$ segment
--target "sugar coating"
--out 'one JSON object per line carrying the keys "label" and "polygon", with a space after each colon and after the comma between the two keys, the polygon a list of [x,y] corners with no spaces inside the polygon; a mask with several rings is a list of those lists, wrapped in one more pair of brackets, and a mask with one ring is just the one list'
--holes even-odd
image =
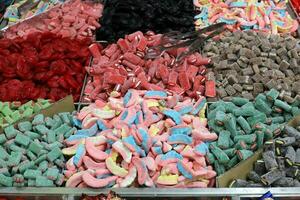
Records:
{"label": "sugar coating", "polygon": [[[255,151],[263,146],[264,142],[272,139],[281,133],[285,124],[294,116],[291,108],[298,109],[298,106],[296,102],[291,104],[279,99],[280,98],[278,90],[273,89],[272,90],[258,94],[254,101],[249,101],[247,98],[235,97],[231,101],[227,102],[221,100],[211,104],[209,108],[208,117],[208,126],[219,135],[218,141],[217,141],[210,144],[210,150],[212,154],[208,159],[216,166],[215,170],[220,174],[224,173],[224,168],[228,170],[240,162],[252,156]],[[288,146],[295,142],[295,137],[279,138],[275,141],[280,145]],[[289,158],[294,158],[292,151]]]}
{"label": "sugar coating", "polygon": [[[208,131],[204,114],[206,103],[204,96],[195,102],[188,98],[184,99],[168,94],[164,91],[144,91],[130,89],[124,97],[116,96],[109,98],[108,102],[100,105],[96,103],[83,108],[76,116],[76,120],[80,129],[64,141],[69,146],[61,151],[65,154],[71,156],[66,165],[65,175],[68,179],[66,183],[66,187],[76,187],[81,179],[89,187],[95,188],[112,187],[129,187],[136,181],[139,186],[154,187],[209,187],[209,183],[213,180],[216,174],[211,165],[205,159],[209,149],[206,143],[217,139],[216,134]],[[199,180],[198,176],[204,178]]]}
{"label": "sugar coating", "polygon": [[[0,134],[6,137],[1,137],[5,144],[0,147],[0,164],[1,162],[0,174],[1,178],[0,185],[10,187],[50,187],[61,186],[64,181],[63,171],[65,159],[61,151],[63,144],[57,140],[56,133],[61,135],[64,140],[64,132],[54,131],[58,128],[57,124],[46,123],[46,119],[44,115],[38,114],[31,120],[24,121],[4,128],[4,133]],[[65,113],[62,115],[57,115],[53,118],[47,117],[47,121],[52,121],[60,123],[60,125],[68,128],[67,130],[73,129],[73,125],[70,120],[68,122],[66,118],[72,118],[70,113]],[[64,116],[63,119],[59,116]]]}

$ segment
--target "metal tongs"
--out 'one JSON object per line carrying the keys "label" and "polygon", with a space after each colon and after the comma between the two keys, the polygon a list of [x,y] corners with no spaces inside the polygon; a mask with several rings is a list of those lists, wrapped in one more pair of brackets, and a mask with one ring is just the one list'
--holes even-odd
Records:
{"label": "metal tongs", "polygon": [[171,50],[183,47],[187,47],[188,48],[177,56],[175,62],[179,62],[185,57],[193,53],[197,50],[202,48],[207,40],[208,40],[218,35],[224,31],[226,23],[221,22],[223,23],[218,23],[204,28],[197,31],[190,32],[186,33],[182,33],[175,31],[170,32],[162,35],[161,41],[160,45],[152,47],[149,48],[145,56],[146,59],[153,59],[160,56],[165,52],[169,50]]}

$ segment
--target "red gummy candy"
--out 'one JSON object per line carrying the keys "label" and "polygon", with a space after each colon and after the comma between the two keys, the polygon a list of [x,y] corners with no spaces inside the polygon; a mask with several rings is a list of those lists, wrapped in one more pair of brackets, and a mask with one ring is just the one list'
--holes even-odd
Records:
{"label": "red gummy candy", "polygon": [[91,40],[73,40],[69,38],[63,38],[52,33],[34,33],[26,38],[16,38],[12,40],[6,39],[0,39],[0,101],[22,101],[35,100],[38,98],[47,98],[55,100],[59,100],[69,94],[73,94],[75,101],[78,100],[85,72],[84,67],[88,62],[90,54],[88,48]]}

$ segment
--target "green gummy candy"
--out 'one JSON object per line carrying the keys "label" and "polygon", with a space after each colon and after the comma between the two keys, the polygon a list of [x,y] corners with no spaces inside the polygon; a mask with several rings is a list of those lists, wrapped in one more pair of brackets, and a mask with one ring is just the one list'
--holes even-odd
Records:
{"label": "green gummy candy", "polygon": [[210,120],[209,122],[208,120],[208,125],[211,129],[217,133],[218,133],[224,130],[223,126],[220,126],[216,125],[215,120]]}
{"label": "green gummy candy", "polygon": [[71,124],[71,122],[69,116],[70,114],[68,112],[65,112],[57,114],[61,117],[61,118],[63,122],[63,123],[70,124]]}
{"label": "green gummy candy", "polygon": [[266,102],[261,99],[259,99],[255,101],[255,108],[260,111],[266,114],[267,115],[271,114],[272,110],[272,109]]}
{"label": "green gummy candy", "polygon": [[45,172],[48,168],[48,161],[44,160],[45,161],[42,161],[39,165],[38,169],[43,172]]}
{"label": "green gummy candy", "polygon": [[24,177],[28,179],[33,179],[41,175],[42,174],[41,171],[38,170],[28,169],[24,172]]}
{"label": "green gummy candy", "polygon": [[7,187],[12,187],[13,183],[13,178],[11,177],[6,176],[2,174],[0,174],[0,185],[3,185]]}
{"label": "green gummy candy", "polygon": [[19,120],[20,118],[21,120],[21,115],[19,111],[18,112],[17,110],[13,112],[10,116],[14,122]]}
{"label": "green gummy candy", "polygon": [[228,131],[222,131],[219,133],[218,142],[217,140],[218,147],[222,149],[226,149],[229,148],[230,145],[229,144],[230,132]]}
{"label": "green gummy candy", "polygon": [[17,135],[17,131],[12,125],[7,127],[4,129],[5,136],[6,134],[7,139],[11,139],[15,137]]}
{"label": "green gummy candy", "polygon": [[69,125],[65,124],[62,125],[53,131],[57,134],[55,135],[64,135],[64,134],[72,129]]}
{"label": "green gummy candy", "polygon": [[50,150],[57,147],[59,148],[63,147],[63,144],[59,143],[61,142],[56,141],[52,143],[47,146],[51,149]]}
{"label": "green gummy candy", "polygon": [[53,118],[47,117],[46,116],[45,121],[46,126],[52,129],[52,128],[55,124],[55,120],[51,119]]}
{"label": "green gummy candy", "polygon": [[249,147],[248,146],[243,140],[239,140],[234,146],[234,148],[239,150],[244,149],[248,149]]}
{"label": "green gummy candy", "polygon": [[225,118],[226,114],[222,111],[217,111],[215,119],[217,124],[220,125],[224,125]]}
{"label": "green gummy candy", "polygon": [[25,186],[25,182],[21,182],[21,183],[14,182],[13,185],[13,187],[24,187]]}
{"label": "green gummy candy", "polygon": [[225,152],[221,149],[215,145],[214,146],[211,142],[210,147],[211,151],[217,159],[221,164],[226,164],[229,160],[229,158]]}
{"label": "green gummy candy", "polygon": [[43,149],[43,146],[36,142],[31,142],[28,149],[32,152],[36,154],[37,155],[39,155],[41,150]]}
{"label": "green gummy candy", "polygon": [[33,111],[34,113],[38,113],[42,108],[42,106],[40,104],[36,103],[35,103],[33,107]]}
{"label": "green gummy candy", "polygon": [[270,129],[266,129],[264,132],[264,141],[267,141],[273,139],[273,133]]}
{"label": "green gummy candy", "polygon": [[234,155],[227,164],[226,167],[228,169],[230,169],[239,163],[239,159],[237,155]]}
{"label": "green gummy candy", "polygon": [[37,165],[41,163],[41,162],[47,159],[47,154],[44,154],[40,156],[33,162]]}
{"label": "green gummy candy", "polygon": [[52,180],[50,180],[43,176],[39,176],[37,177],[36,178],[36,187],[50,187],[54,186],[54,184]]}
{"label": "green gummy candy", "polygon": [[38,126],[34,126],[34,129],[39,133],[43,135],[47,134],[49,131],[49,130],[46,126],[42,125],[36,125]]}
{"label": "green gummy candy", "polygon": [[248,99],[239,97],[233,97],[232,99],[232,103],[233,103],[238,106],[242,106],[248,103],[250,101]]}
{"label": "green gummy candy", "polygon": [[219,105],[221,106],[218,106],[212,110],[209,110],[209,112],[207,117],[210,121],[210,119],[215,119],[216,113],[219,111],[226,112],[226,110],[224,106],[223,105]]}
{"label": "green gummy candy", "polygon": [[224,174],[226,170],[225,169],[224,165],[223,165],[218,162],[214,162],[214,168],[218,175]]}
{"label": "green gummy candy", "polygon": [[267,118],[265,113],[259,112],[261,113],[258,113],[251,117],[248,117],[247,120],[251,127],[254,127],[257,123],[262,122],[260,123],[265,123]]}
{"label": "green gummy candy", "polygon": [[271,89],[270,91],[266,93],[266,96],[269,101],[274,101],[278,98],[279,94],[279,91],[275,90],[276,89]]}
{"label": "green gummy candy", "polygon": [[0,168],[0,174],[4,174],[3,175],[11,177],[11,175],[8,168]]}
{"label": "green gummy candy", "polygon": [[7,139],[4,134],[0,134],[0,144],[2,144],[6,142],[7,140]]}
{"label": "green gummy candy", "polygon": [[45,123],[44,120],[44,115],[43,114],[39,114],[35,116],[32,122],[33,125],[41,125]]}
{"label": "green gummy candy", "polygon": [[236,151],[236,149],[234,148],[230,148],[225,150],[224,151],[228,157],[233,157],[235,155]]}
{"label": "green gummy candy", "polygon": [[271,123],[276,123],[274,124],[278,123],[281,124],[279,123],[284,123],[285,121],[284,117],[280,116],[276,116],[278,117],[274,117],[270,118]]}
{"label": "green gummy candy", "polygon": [[28,187],[35,187],[36,186],[36,182],[35,179],[29,179],[28,182]]}
{"label": "green gummy candy", "polygon": [[224,125],[227,130],[231,133],[231,136],[235,137],[233,136],[237,135],[236,120],[235,116],[234,116],[231,114],[227,114],[225,118]]}
{"label": "green gummy candy", "polygon": [[13,124],[15,121],[9,116],[5,116],[4,118],[7,123],[9,124]]}
{"label": "green gummy candy", "polygon": [[7,166],[17,166],[20,162],[22,157],[22,153],[20,152],[11,152],[11,153],[8,158],[7,164],[9,165]]}
{"label": "green gummy candy", "polygon": [[284,112],[286,113],[282,114],[284,115],[284,120],[286,121],[290,121],[293,117],[293,115],[289,113]]}
{"label": "green gummy candy", "polygon": [[285,102],[278,99],[276,99],[274,103],[274,105],[288,112],[291,112],[292,108],[289,104]]}
{"label": "green gummy candy", "polygon": [[37,133],[31,131],[27,131],[23,133],[29,137],[29,138],[33,140],[36,139],[40,138],[40,135]]}
{"label": "green gummy candy", "polygon": [[241,128],[244,130],[246,134],[250,134],[252,131],[250,126],[246,119],[242,116],[239,116],[237,119],[237,121]]}
{"label": "green gummy candy", "polygon": [[253,105],[254,104],[250,102],[244,105],[240,108],[235,109],[233,112],[235,116],[251,116],[255,113],[255,109]]}
{"label": "green gummy candy", "polygon": [[224,103],[226,112],[232,113],[236,108],[237,110],[237,106],[231,102],[226,102]]}
{"label": "green gummy candy", "polygon": [[64,134],[64,138],[68,138],[76,132],[78,130],[74,127],[68,131]]}
{"label": "green gummy candy", "polygon": [[297,107],[292,107],[292,111],[291,111],[293,116],[295,116],[300,115],[300,109]]}
{"label": "green gummy candy", "polygon": [[17,152],[19,152],[23,154],[27,151],[25,149],[18,146],[13,143],[9,145],[9,149],[12,151]]}
{"label": "green gummy candy", "polygon": [[19,169],[20,173],[24,173],[27,169],[33,168],[35,165],[33,161],[29,161],[27,160],[23,162],[19,165]]}
{"label": "green gummy candy", "polygon": [[55,180],[55,184],[58,186],[61,186],[64,182],[64,175],[63,174],[59,174],[57,177],[56,182]]}
{"label": "green gummy candy", "polygon": [[9,155],[5,149],[1,146],[0,147],[0,159],[4,159],[4,160],[9,157]]}
{"label": "green gummy candy", "polygon": [[46,171],[46,175],[48,179],[52,180],[56,180],[59,174],[59,170],[56,168],[50,168]]}
{"label": "green gummy candy", "polygon": [[26,147],[29,145],[30,141],[31,141],[29,137],[23,134],[17,134],[16,139],[15,137],[15,142],[18,144],[22,145]]}
{"label": "green gummy candy", "polygon": [[32,115],[33,113],[33,109],[31,108],[26,108],[23,113],[22,112],[23,117],[28,117]]}
{"label": "green gummy candy", "polygon": [[37,159],[36,155],[32,152],[29,150],[28,149],[26,153],[27,155],[30,159],[31,160],[33,161]]}
{"label": "green gummy candy", "polygon": [[251,144],[256,141],[256,134],[251,134],[247,135],[238,135],[234,137],[234,142],[237,142],[241,140],[248,144]]}
{"label": "green gummy candy", "polygon": [[0,158],[0,167],[5,168],[7,167],[7,162],[5,160]]}
{"label": "green gummy candy", "polygon": [[32,107],[34,103],[31,99],[30,101],[26,102],[25,104],[21,105],[20,109],[25,109],[29,107]]}
{"label": "green gummy candy", "polygon": [[256,143],[258,148],[261,148],[263,146],[264,142],[264,136],[265,138],[264,133],[265,132],[260,131],[256,131],[255,134],[256,134],[257,142]]}
{"label": "green gummy candy", "polygon": [[56,141],[56,133],[52,130],[50,130],[47,134],[47,141],[48,143],[52,143]]}
{"label": "green gummy candy", "polygon": [[4,116],[8,116],[12,114],[12,111],[8,105],[5,106],[4,105],[1,111],[2,112]]}
{"label": "green gummy candy", "polygon": [[18,129],[23,132],[28,131],[30,131],[32,129],[32,125],[29,121],[26,121],[18,123]]}
{"label": "green gummy candy", "polygon": [[213,154],[209,152],[210,153],[207,153],[206,157],[207,155],[207,159],[209,163],[209,164],[213,164],[214,163],[216,159],[214,155]]}
{"label": "green gummy candy", "polygon": [[253,155],[253,152],[249,150],[243,149],[244,150],[239,150],[238,149],[237,154],[240,160],[245,160]]}
{"label": "green gummy candy", "polygon": [[60,148],[56,147],[52,149],[47,155],[47,159],[52,162],[56,159],[60,157],[62,154],[62,152]]}

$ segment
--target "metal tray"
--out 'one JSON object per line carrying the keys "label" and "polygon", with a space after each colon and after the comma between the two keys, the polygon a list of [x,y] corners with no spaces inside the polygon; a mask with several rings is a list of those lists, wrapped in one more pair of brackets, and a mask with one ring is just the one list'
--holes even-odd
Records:
{"label": "metal tray", "polygon": [[[254,198],[259,197],[270,190],[274,197],[287,197],[299,200],[300,198],[300,188],[206,188],[184,189],[173,188],[171,189],[140,188],[116,188],[112,190],[122,197],[130,199],[131,198],[142,198],[140,199],[149,198],[153,198],[157,199],[162,198],[182,199],[185,197],[200,199],[221,199],[225,197],[230,198],[233,200],[237,200],[247,198]],[[82,194],[87,194],[92,196],[97,195],[102,193],[107,194],[111,189],[91,189],[69,188],[0,188],[0,196],[10,197],[8,199],[14,199],[14,197],[23,197],[27,200],[28,199],[41,200],[43,199],[48,200],[78,200]]]}

